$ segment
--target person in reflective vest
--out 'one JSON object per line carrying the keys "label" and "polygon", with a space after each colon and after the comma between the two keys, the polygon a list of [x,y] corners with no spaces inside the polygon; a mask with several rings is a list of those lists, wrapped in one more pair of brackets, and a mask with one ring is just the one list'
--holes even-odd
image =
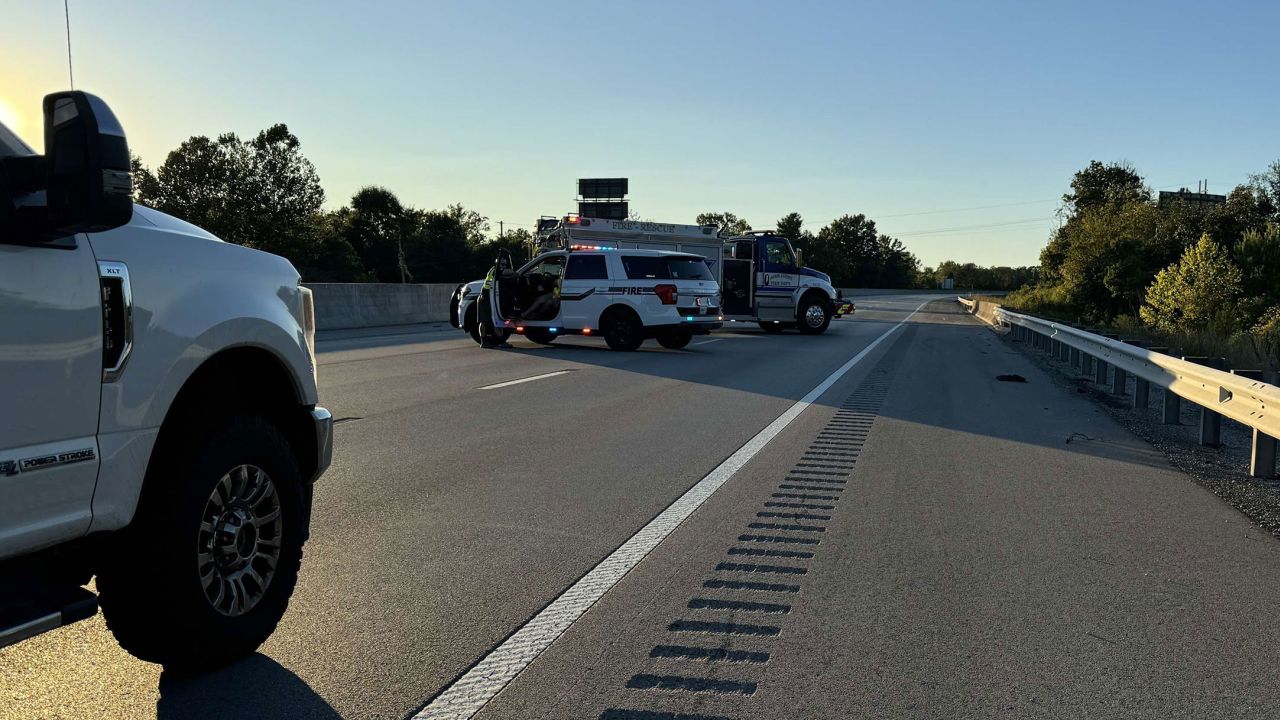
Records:
{"label": "person in reflective vest", "polygon": [[492,292],[498,270],[498,262],[488,270],[481,293],[478,299],[477,313],[482,348],[510,348],[510,344],[500,337],[493,325],[492,316]]}

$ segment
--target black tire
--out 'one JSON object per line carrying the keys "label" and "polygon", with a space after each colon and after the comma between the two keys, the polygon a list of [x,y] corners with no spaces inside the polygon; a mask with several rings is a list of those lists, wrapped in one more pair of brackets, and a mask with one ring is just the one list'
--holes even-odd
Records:
{"label": "black tire", "polygon": [[780,333],[793,325],[789,323],[785,323],[769,321],[761,321],[757,323],[764,332],[772,334]]}
{"label": "black tire", "polygon": [[[473,303],[466,311],[464,323],[464,328],[476,344],[483,345],[483,339],[481,336],[480,327],[477,318],[478,314],[477,307],[477,303]],[[495,335],[495,339],[497,343],[506,342],[513,331],[505,329]]]}
{"label": "black tire", "polygon": [[463,326],[473,340],[477,344],[483,344],[478,321],[477,304],[473,302],[467,309],[465,313],[464,322]]}
{"label": "black tire", "polygon": [[798,309],[796,326],[802,333],[814,335],[823,333],[829,326],[833,313],[830,302],[826,299],[812,295],[804,297]]}
{"label": "black tire", "polygon": [[[144,494],[132,524],[112,541],[97,577],[100,604],[107,624],[123,648],[140,659],[187,671],[212,669],[252,653],[272,634],[287,608],[296,583],[307,532],[304,487],[288,442],[275,426],[259,416],[237,416],[203,426],[189,426],[165,437],[173,447],[158,448],[148,472]],[[260,510],[259,522],[245,522],[232,541],[222,540],[218,550],[212,549],[215,536],[207,527],[227,527],[221,520],[207,521],[211,510],[225,518],[236,504],[230,500],[215,505],[210,497],[235,488],[236,478],[249,478],[240,468],[259,468],[269,481],[256,480],[259,489],[265,486],[275,490],[243,505]],[[265,578],[265,588],[240,575],[239,590],[252,599],[239,614],[212,560],[202,567],[202,558],[229,557],[217,553],[272,552],[276,539],[279,545],[273,571],[267,571],[260,556],[248,563],[257,576]],[[242,492],[258,495],[246,481]],[[206,593],[206,586],[218,594],[213,600]],[[216,598],[230,607],[216,608]],[[202,581],[202,573],[213,582]]]}
{"label": "black tire", "polygon": [[525,328],[524,336],[528,339],[533,342],[544,345],[548,345],[556,341],[557,335],[544,328],[536,327]]}
{"label": "black tire", "polygon": [[676,350],[686,347],[692,341],[692,334],[688,332],[676,331],[666,331],[658,334],[657,339],[660,345],[665,348]]}
{"label": "black tire", "polygon": [[644,341],[643,326],[640,320],[633,311],[628,308],[624,308],[607,311],[601,326],[606,343],[612,349],[618,351],[633,351],[638,349]]}

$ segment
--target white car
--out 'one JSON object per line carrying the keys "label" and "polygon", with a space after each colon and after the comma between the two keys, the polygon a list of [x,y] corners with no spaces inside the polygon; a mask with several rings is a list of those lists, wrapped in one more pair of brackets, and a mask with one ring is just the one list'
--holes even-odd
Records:
{"label": "white car", "polygon": [[487,306],[498,339],[506,339],[513,332],[545,345],[562,335],[603,336],[610,349],[636,350],[646,338],[656,338],[663,347],[677,349],[685,347],[693,336],[721,327],[720,289],[702,256],[678,252],[579,246],[541,254],[517,270],[512,270],[509,258],[501,254],[492,274],[494,280],[487,291],[483,280],[461,285],[455,293],[452,324],[468,331],[477,342],[481,341],[479,319]]}

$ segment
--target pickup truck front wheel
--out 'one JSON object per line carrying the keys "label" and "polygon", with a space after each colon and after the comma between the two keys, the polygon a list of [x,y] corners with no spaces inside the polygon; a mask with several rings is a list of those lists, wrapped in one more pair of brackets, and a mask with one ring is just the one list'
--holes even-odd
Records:
{"label": "pickup truck front wheel", "polygon": [[176,449],[163,449],[147,478],[148,485],[133,524],[116,540],[98,575],[99,598],[106,622],[126,650],[142,659],[192,671],[217,667],[256,650],[272,633],[284,613],[296,582],[306,530],[302,480],[286,440],[272,424],[259,417],[234,417],[215,427],[186,435],[199,438]]}

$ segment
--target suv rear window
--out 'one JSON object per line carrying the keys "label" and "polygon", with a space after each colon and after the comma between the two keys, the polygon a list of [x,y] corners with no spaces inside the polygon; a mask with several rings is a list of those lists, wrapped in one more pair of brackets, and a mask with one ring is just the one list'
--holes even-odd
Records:
{"label": "suv rear window", "polygon": [[608,279],[608,274],[604,255],[588,255],[574,254],[569,257],[564,279],[568,280],[581,279],[589,280]]}
{"label": "suv rear window", "polygon": [[623,256],[622,260],[628,279],[658,279],[709,280],[713,279],[704,260],[699,257],[631,256]]}
{"label": "suv rear window", "polygon": [[713,278],[704,259],[700,257],[690,257],[686,258],[666,258],[672,279],[693,280],[712,280]]}

